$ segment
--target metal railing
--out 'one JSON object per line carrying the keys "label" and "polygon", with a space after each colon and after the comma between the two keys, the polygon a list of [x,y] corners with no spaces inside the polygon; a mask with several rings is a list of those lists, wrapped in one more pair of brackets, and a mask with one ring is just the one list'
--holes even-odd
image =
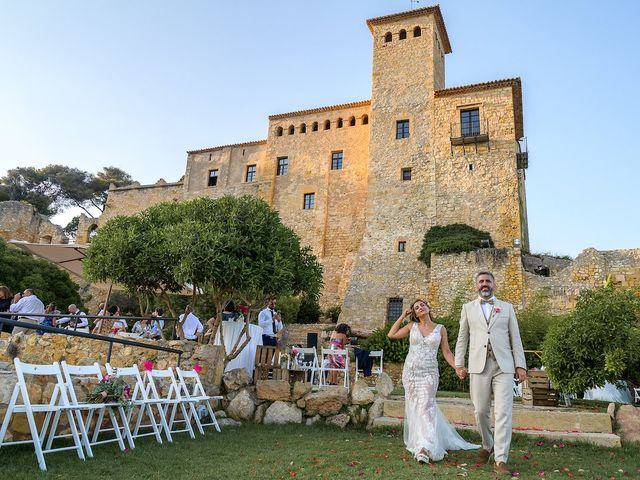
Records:
{"label": "metal railing", "polygon": [[[112,348],[114,343],[135,347],[167,352],[177,354],[178,358],[177,366],[180,365],[183,350],[157,345],[114,337],[83,332],[69,329],[30,323],[10,319],[16,316],[20,317],[21,315],[14,313],[0,313],[0,327],[6,325],[40,331],[47,333],[59,334],[90,339],[109,343],[106,363],[111,361]],[[87,318],[92,319],[131,320],[143,320],[141,319],[153,320],[176,321],[176,319],[170,318],[142,317],[126,317],[126,319],[119,317],[108,316],[86,315],[78,316],[66,315],[73,319]],[[29,317],[48,317],[53,316],[63,318],[64,314],[28,314]]]}

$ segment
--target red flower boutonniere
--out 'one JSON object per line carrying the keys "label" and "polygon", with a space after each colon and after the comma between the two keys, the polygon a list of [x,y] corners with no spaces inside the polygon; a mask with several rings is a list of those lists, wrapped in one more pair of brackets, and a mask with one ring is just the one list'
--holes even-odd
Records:
{"label": "red flower boutonniere", "polygon": [[497,307],[494,307],[494,310],[496,314],[499,314],[501,312],[501,308],[499,306],[495,306]]}

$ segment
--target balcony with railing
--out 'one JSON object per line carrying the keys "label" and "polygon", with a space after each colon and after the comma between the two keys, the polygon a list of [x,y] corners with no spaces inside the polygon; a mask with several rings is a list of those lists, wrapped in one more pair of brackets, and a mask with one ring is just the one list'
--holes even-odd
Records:
{"label": "balcony with railing", "polygon": [[464,119],[460,122],[451,123],[450,128],[450,138],[453,154],[453,146],[459,146],[474,145],[477,153],[478,144],[487,143],[488,148],[490,139],[489,132],[489,125],[488,120],[480,122],[479,118],[469,118],[468,120]]}

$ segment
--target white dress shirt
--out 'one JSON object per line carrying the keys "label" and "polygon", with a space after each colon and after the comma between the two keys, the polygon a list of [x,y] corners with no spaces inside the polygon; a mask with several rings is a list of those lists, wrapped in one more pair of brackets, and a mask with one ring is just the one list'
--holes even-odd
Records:
{"label": "white dress shirt", "polygon": [[258,319],[259,326],[262,328],[263,335],[271,336],[271,337],[275,336],[278,331],[282,330],[283,325],[281,320],[277,320],[273,321],[274,312],[268,307],[260,311]]}
{"label": "white dress shirt", "polygon": [[35,294],[23,297],[14,304],[10,305],[10,312],[18,314],[19,317],[25,317],[38,322],[41,323],[44,318],[43,316],[30,316],[29,314],[45,314],[45,308],[43,303]]}
{"label": "white dress shirt", "polygon": [[86,313],[79,311],[71,316],[61,318],[56,322],[57,326],[63,325],[69,322],[79,316],[84,318],[77,318],[77,322],[76,329],[84,329],[89,326],[89,320],[85,317]]}
{"label": "white dress shirt", "polygon": [[189,340],[194,340],[197,338],[197,334],[203,332],[203,327],[197,316],[196,317],[193,313],[189,313],[185,320],[184,318],[184,314],[180,314],[179,321],[182,326],[182,328],[185,338]]}
{"label": "white dress shirt", "polygon": [[491,312],[494,307],[495,306],[490,303],[487,301],[491,301],[495,302],[496,299],[494,295],[491,298],[487,300],[484,303],[481,301],[486,300],[481,297],[480,296],[481,302],[481,307],[486,320],[488,321],[490,317],[491,313]]}

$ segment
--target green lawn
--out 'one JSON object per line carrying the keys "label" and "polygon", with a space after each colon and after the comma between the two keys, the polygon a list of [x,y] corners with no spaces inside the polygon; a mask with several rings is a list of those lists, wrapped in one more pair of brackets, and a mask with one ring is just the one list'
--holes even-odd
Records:
{"label": "green lawn", "polygon": [[[0,449],[0,479],[62,478],[67,479],[225,479],[332,479],[377,478],[400,479],[431,478],[495,478],[490,466],[474,464],[475,452],[454,452],[444,461],[431,465],[421,465],[414,461],[404,448],[401,431],[392,430],[373,433],[356,429],[340,430],[323,426],[308,427],[300,425],[280,426],[250,425],[239,427],[226,427],[220,434],[210,430],[206,436],[191,440],[184,434],[178,434],[173,444],[159,445],[150,437],[138,440],[136,449],[127,453],[120,452],[113,444],[95,447],[95,459],[80,461],[70,451],[46,455],[49,470],[45,474],[39,471],[33,451],[29,446],[11,446]],[[512,445],[510,466],[522,479],[561,478],[607,479],[612,478],[640,478],[640,453],[637,447],[626,446],[621,449],[609,449],[569,444],[561,447],[548,441],[539,446],[536,440],[516,436]],[[471,432],[461,432],[468,439],[477,441],[477,435]]]}

